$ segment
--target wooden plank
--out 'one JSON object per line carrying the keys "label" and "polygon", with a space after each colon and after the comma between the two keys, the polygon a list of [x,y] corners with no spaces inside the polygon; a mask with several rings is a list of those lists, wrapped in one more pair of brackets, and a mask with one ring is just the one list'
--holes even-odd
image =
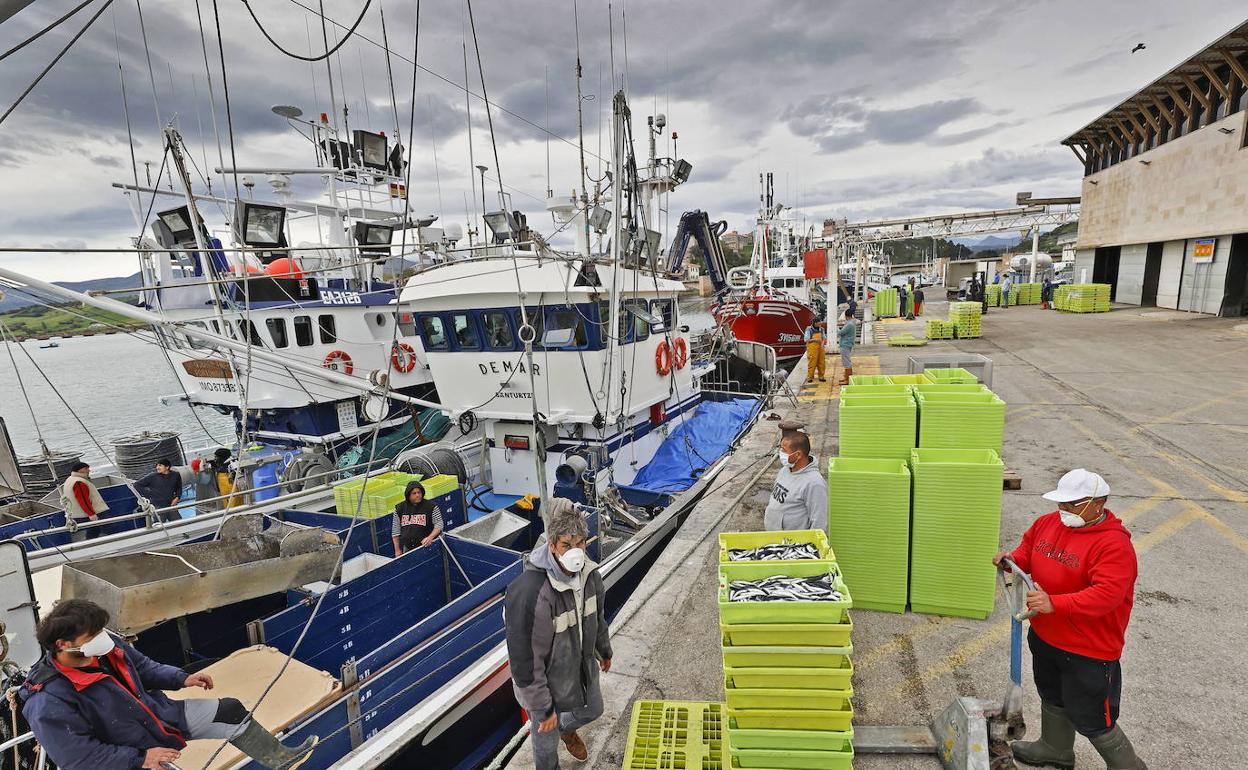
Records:
{"label": "wooden plank", "polygon": [[1016,470],[1006,469],[1003,473],[1003,489],[1010,490],[1022,490],[1022,477]]}
{"label": "wooden plank", "polygon": [[1160,117],[1166,121],[1168,128],[1177,125],[1177,121],[1174,116],[1172,109],[1168,108],[1161,100],[1154,95],[1149,94],[1148,97],[1157,108]]}
{"label": "wooden plank", "polygon": [[1175,105],[1184,112],[1190,122],[1194,119],[1194,114],[1192,109],[1189,105],[1186,100],[1182,99],[1177,89],[1169,85],[1160,86],[1170,95]]}
{"label": "wooden plank", "polygon": [[1248,89],[1248,72],[1239,61],[1238,58],[1228,51],[1223,50],[1219,51],[1243,86]]}
{"label": "wooden plank", "polygon": [[1136,130],[1140,143],[1146,145],[1147,143],[1147,133],[1143,127],[1129,111],[1125,110],[1122,113]]}
{"label": "wooden plank", "polygon": [[1208,96],[1200,89],[1192,78],[1182,73],[1177,73],[1177,75],[1188,88],[1192,94],[1201,104],[1206,112],[1211,112],[1211,102]]}
{"label": "wooden plank", "polygon": [[1146,105],[1139,105],[1140,114],[1156,133],[1160,137],[1162,130],[1159,124],[1153,116]]}
{"label": "wooden plank", "polygon": [[1228,85],[1223,83],[1221,79],[1208,64],[1202,62],[1198,65],[1209,81],[1215,85],[1226,101],[1230,102],[1232,99],[1232,94]]}

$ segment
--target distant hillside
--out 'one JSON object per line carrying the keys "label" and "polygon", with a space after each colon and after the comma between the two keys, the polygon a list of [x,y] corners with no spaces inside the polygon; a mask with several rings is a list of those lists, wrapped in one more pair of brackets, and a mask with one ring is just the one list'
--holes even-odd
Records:
{"label": "distant hillside", "polygon": [[1017,236],[1007,236],[990,235],[986,236],[967,236],[952,239],[958,243],[968,247],[975,252],[992,251],[999,252],[1003,250],[1013,248],[1020,243],[1021,238]]}
{"label": "distant hillside", "polygon": [[[885,251],[891,254],[891,263],[895,266],[921,263],[932,254],[932,238],[920,238],[891,242],[884,245]],[[944,239],[936,239],[936,257],[941,258],[949,257],[955,259],[962,259],[968,257],[973,253],[971,248],[953,241]]]}
{"label": "distant hillside", "polygon": [[[35,305],[19,308],[0,314],[0,320],[11,334],[20,339],[35,337],[68,336],[92,332],[115,331],[117,326],[126,329],[142,328],[146,325],[125,317],[95,308],[68,304],[49,307]],[[133,296],[119,296],[118,300],[129,303],[134,301]]]}
{"label": "distant hillside", "polygon": [[[130,276],[93,279],[82,281],[57,281],[53,284],[79,292],[113,290],[140,286],[140,274],[136,273]],[[11,289],[3,289],[4,299],[0,301],[0,313],[39,304],[26,293]],[[39,298],[46,302],[49,298]]]}

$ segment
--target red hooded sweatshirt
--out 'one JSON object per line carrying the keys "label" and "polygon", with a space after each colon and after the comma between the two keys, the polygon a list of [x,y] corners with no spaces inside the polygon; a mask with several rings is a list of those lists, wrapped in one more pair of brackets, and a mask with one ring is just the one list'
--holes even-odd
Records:
{"label": "red hooded sweatshirt", "polygon": [[1064,526],[1057,511],[1039,517],[1027,531],[1011,556],[1021,568],[1030,573],[1037,584],[1050,595],[1055,612],[1033,616],[1030,626],[1042,640],[1059,649],[1100,660],[1119,660],[1124,644],[1124,636],[1132,610],[1137,569],[1136,554],[1128,532],[1117,517],[1106,509],[1104,521],[1076,529]]}

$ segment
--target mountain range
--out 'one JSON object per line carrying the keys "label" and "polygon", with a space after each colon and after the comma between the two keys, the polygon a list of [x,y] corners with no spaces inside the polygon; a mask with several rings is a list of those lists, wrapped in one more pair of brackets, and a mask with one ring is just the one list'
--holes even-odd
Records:
{"label": "mountain range", "polygon": [[[141,284],[140,274],[136,273],[125,277],[112,277],[93,279],[82,281],[62,281],[52,282],[56,285],[79,292],[112,290],[135,287]],[[8,289],[4,289],[4,298],[0,300],[0,312],[6,312],[37,304],[39,303],[26,293]],[[61,300],[51,300],[51,304],[61,304]]]}
{"label": "mountain range", "polygon": [[982,237],[974,236],[955,237],[950,240],[970,248],[975,252],[988,251],[999,251],[1017,246],[1020,242],[1020,238],[1016,236],[1003,236],[990,235]]}

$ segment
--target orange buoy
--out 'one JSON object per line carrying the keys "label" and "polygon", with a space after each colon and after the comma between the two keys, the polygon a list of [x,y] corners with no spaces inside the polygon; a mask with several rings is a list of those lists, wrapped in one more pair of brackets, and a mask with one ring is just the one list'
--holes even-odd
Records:
{"label": "orange buoy", "polygon": [[265,272],[268,276],[276,278],[284,278],[303,279],[303,274],[299,265],[295,259],[288,257],[281,257],[268,264],[265,269]]}

